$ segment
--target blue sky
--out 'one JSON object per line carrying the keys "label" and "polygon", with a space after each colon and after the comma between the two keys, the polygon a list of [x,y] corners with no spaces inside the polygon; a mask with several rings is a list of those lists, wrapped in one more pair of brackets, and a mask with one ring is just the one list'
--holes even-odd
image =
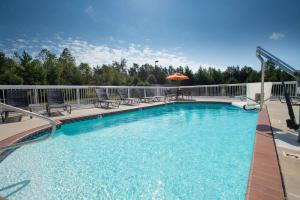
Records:
{"label": "blue sky", "polygon": [[260,64],[255,56],[255,47],[259,45],[277,55],[296,68],[300,68],[300,0],[250,0],[246,1],[238,0],[212,0],[208,1],[196,0],[97,0],[78,1],[74,0],[28,0],[24,1],[10,0],[2,0],[0,6],[0,49],[9,55],[14,51],[21,51],[26,50],[36,55],[41,48],[48,48],[58,54],[66,47],[70,48],[79,62],[87,62],[94,66],[98,64],[109,63],[114,60],[127,59],[129,65],[134,62],[142,64],[146,62],[154,64],[155,59],[162,65],[190,65],[193,69],[197,69],[199,65],[223,68],[229,65],[250,65],[258,69]]}

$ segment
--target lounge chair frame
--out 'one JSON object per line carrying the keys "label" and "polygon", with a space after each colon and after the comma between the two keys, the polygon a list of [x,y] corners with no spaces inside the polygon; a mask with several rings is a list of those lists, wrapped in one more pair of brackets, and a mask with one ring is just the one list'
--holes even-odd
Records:
{"label": "lounge chair frame", "polygon": [[181,88],[180,93],[180,94],[183,100],[185,96],[186,98],[187,99],[192,100],[193,99],[192,96],[192,90],[188,88]]}
{"label": "lounge chair frame", "polygon": [[108,109],[109,108],[119,108],[120,104],[120,100],[113,100],[109,99],[108,94],[107,96],[106,89],[104,88],[98,88],[97,90],[96,88],[96,93],[97,99],[95,103],[95,107],[96,107],[100,108],[99,107]]}
{"label": "lounge chair frame", "polygon": [[[290,96],[290,98],[292,105],[300,105],[300,96]],[[286,103],[286,100],[284,96],[282,98],[280,95],[279,100],[281,103]]]}
{"label": "lounge chair frame", "polygon": [[165,101],[173,101],[177,99],[177,93],[173,93],[170,89],[167,89],[164,91],[165,95]]}
{"label": "lounge chair frame", "polygon": [[[23,109],[28,110],[31,112],[32,112],[32,108],[30,106],[28,101],[27,94],[28,91],[25,89],[13,89],[7,91],[7,95],[6,104]],[[14,113],[16,111],[6,110],[4,108],[1,112],[1,116],[2,122],[5,122],[8,118],[10,113]],[[19,121],[21,121],[23,115],[20,115]],[[32,118],[31,116],[30,118]]]}
{"label": "lounge chair frame", "polygon": [[156,102],[155,97],[145,97],[144,94],[144,89],[134,89],[134,92],[136,96],[140,99],[140,102],[147,103],[153,103],[155,100]]}
{"label": "lounge chair frame", "polygon": [[47,102],[48,102],[46,106],[46,110],[49,116],[51,116],[51,109],[54,109],[61,108],[65,111],[66,111],[70,114],[71,114],[72,108],[70,104],[65,104],[64,98],[62,90],[58,89],[48,89],[47,92]]}
{"label": "lounge chair frame", "polygon": [[117,89],[117,92],[120,98],[122,104],[129,105],[139,105],[140,103],[140,99],[136,98],[129,98],[128,95],[128,90],[124,88],[125,89]]}
{"label": "lounge chair frame", "polygon": [[152,97],[153,97],[155,102],[159,102],[163,99],[165,99],[165,96],[161,96],[157,95],[154,94],[153,89],[147,89],[146,92],[147,96]]}

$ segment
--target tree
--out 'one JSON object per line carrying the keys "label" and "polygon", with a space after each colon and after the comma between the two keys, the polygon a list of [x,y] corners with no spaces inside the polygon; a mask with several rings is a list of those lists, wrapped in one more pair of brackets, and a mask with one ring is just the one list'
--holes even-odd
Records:
{"label": "tree", "polygon": [[142,81],[137,77],[139,76],[135,75],[134,76],[130,76],[128,81],[128,85],[132,85],[133,86],[140,85],[138,84]]}
{"label": "tree", "polygon": [[252,70],[253,71],[251,67],[245,66],[241,68],[240,73],[240,78],[241,82],[246,82],[247,78],[250,74],[251,72],[252,74]]}
{"label": "tree", "polygon": [[90,64],[85,63],[81,63],[79,66],[79,70],[82,77],[83,84],[87,85],[91,83],[92,77],[93,76],[92,69],[89,65]]}
{"label": "tree", "polygon": [[260,73],[256,72],[258,71],[253,70],[252,73],[251,71],[247,77],[245,82],[248,83],[255,82],[259,82],[260,80]]}
{"label": "tree", "polygon": [[98,85],[125,85],[127,82],[128,84],[128,79],[127,75],[119,71],[120,69],[115,67],[113,63],[112,65],[107,65],[97,66],[94,71],[94,75],[95,83]]}
{"label": "tree", "polygon": [[127,62],[126,59],[122,58],[120,62],[113,61],[112,66],[116,68],[119,72],[126,74],[127,72],[126,68],[127,66],[126,67]]}
{"label": "tree", "polygon": [[168,75],[175,73],[176,71],[172,65],[169,66],[167,72],[168,70]]}
{"label": "tree", "polygon": [[7,85],[16,85],[23,84],[23,80],[19,75],[18,71],[20,71],[20,67],[13,59],[9,58],[7,58],[3,52],[0,52],[0,84]]}
{"label": "tree", "polygon": [[194,75],[196,84],[203,85],[203,84],[207,84],[208,82],[208,74],[206,69],[201,67],[202,66],[200,66],[196,74]]}
{"label": "tree", "polygon": [[153,68],[152,66],[148,64],[145,64],[141,66],[138,71],[138,76],[140,80],[145,81],[147,78],[149,74],[153,72]]}
{"label": "tree", "polygon": [[227,68],[223,74],[223,82],[228,83],[238,83],[240,80],[240,71],[239,66],[235,67],[234,66],[231,66],[227,67]]}
{"label": "tree", "polygon": [[33,85],[43,85],[47,83],[46,78],[46,73],[47,73],[45,69],[44,69],[42,64],[39,60],[35,59],[30,63],[30,70],[29,70],[32,74],[31,73],[32,79],[30,84]]}
{"label": "tree", "polygon": [[38,58],[42,61],[43,65],[43,67],[46,71],[46,74],[47,84],[54,85],[62,84],[63,83],[62,78],[62,68],[58,67],[58,61],[55,55],[48,50],[46,49],[42,49],[38,56]]}
{"label": "tree", "polygon": [[136,76],[138,72],[139,66],[138,64],[134,63],[133,62],[133,66],[129,68],[128,72],[129,74],[129,76]]}
{"label": "tree", "polygon": [[223,79],[223,77],[222,73],[220,69],[216,70],[215,68],[211,68],[210,66],[209,71],[210,72],[212,77],[214,81],[213,84],[221,84]]}
{"label": "tree", "polygon": [[[177,67],[169,66],[165,67],[161,66],[155,66],[145,63],[140,66],[135,63],[128,69],[126,59],[121,59],[119,62],[115,61],[110,64],[105,64],[97,66],[93,68],[87,63],[81,63],[77,66],[75,59],[66,47],[58,57],[53,53],[46,49],[42,49],[37,58],[33,58],[28,52],[23,51],[21,55],[15,53],[13,57],[8,57],[2,52],[0,52],[0,84],[29,84],[36,85],[45,84],[56,85],[60,84],[71,85],[88,85],[92,84],[101,85],[140,85],[159,84],[163,85],[172,82],[165,80],[166,76],[178,72],[182,73],[188,76],[189,80],[181,82],[182,84],[189,85],[200,85],[215,84],[232,83],[259,82],[260,78],[261,72],[248,66],[238,67],[240,66],[228,66],[225,71],[211,67],[205,68],[201,66],[194,73],[189,66],[182,67],[182,66]],[[265,72],[265,81],[280,81],[282,76],[283,81],[294,80],[291,76],[283,72],[279,69],[271,62],[267,62]]]}
{"label": "tree", "polygon": [[22,77],[24,81],[24,84],[31,85],[42,85],[46,83],[46,72],[43,67],[41,62],[39,60],[35,59],[33,60],[31,56],[25,51],[23,51],[23,53],[21,56],[16,53],[15,52],[15,56],[18,60],[21,66],[21,71]]}
{"label": "tree", "polygon": [[58,60],[58,66],[60,69],[62,73],[61,75],[62,79],[64,85],[81,84],[82,82],[82,81],[79,70],[76,67],[75,59],[72,55],[68,48],[65,48],[61,54]]}
{"label": "tree", "polygon": [[155,76],[152,74],[150,74],[147,79],[146,81],[150,84],[157,84],[157,80]]}
{"label": "tree", "polygon": [[178,66],[180,67],[177,67],[176,72],[181,73],[183,74],[184,72],[184,68],[182,66]]}
{"label": "tree", "polygon": [[265,81],[268,82],[274,82],[278,80],[280,80],[280,75],[276,69],[275,66],[275,64],[269,61],[267,61],[265,65]]}
{"label": "tree", "polygon": [[183,74],[189,77],[189,79],[182,82],[183,85],[192,85],[196,82],[195,81],[194,75],[191,69],[187,66],[184,68],[184,72]]}

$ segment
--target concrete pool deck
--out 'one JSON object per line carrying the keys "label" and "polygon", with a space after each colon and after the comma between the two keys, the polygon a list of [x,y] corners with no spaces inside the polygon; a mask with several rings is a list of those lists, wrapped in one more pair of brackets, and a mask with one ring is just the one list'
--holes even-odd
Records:
{"label": "concrete pool deck", "polygon": [[[282,174],[284,182],[287,198],[289,200],[300,200],[300,147],[300,143],[297,142],[297,135],[295,131],[290,129],[286,126],[286,119],[289,119],[289,117],[286,104],[282,103],[278,101],[269,101],[267,105],[268,110],[273,132],[275,141]],[[298,123],[299,115],[299,106],[293,106],[293,109]]]}
{"label": "concrete pool deck", "polygon": [[[276,151],[267,110],[266,109],[262,112],[260,112],[257,126],[255,142],[250,174],[249,179],[246,199],[284,199],[284,191],[282,185],[280,170],[278,163]],[[20,136],[25,136],[41,130],[49,128],[46,122],[38,119],[30,119],[24,116],[23,120],[19,122],[0,124],[0,147],[17,141]],[[63,112],[61,116],[51,117],[56,120],[58,124],[63,123],[67,121],[92,117],[96,117],[100,115],[110,114],[112,113],[133,110],[166,104],[163,102],[157,102],[155,103],[143,103],[137,106],[129,106],[123,105],[116,109],[85,108],[73,110],[71,115]],[[218,98],[206,97],[204,98],[196,98],[194,102],[214,102],[225,103],[240,102],[240,100],[235,98]],[[275,117],[271,117],[271,122],[274,121]],[[271,104],[267,108],[272,110],[271,105]]]}

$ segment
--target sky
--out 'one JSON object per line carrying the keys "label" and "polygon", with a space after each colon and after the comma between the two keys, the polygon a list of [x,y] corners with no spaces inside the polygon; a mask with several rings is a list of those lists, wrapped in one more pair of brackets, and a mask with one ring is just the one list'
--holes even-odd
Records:
{"label": "sky", "polygon": [[24,1],[16,0],[2,0],[0,6],[0,50],[10,56],[16,51],[21,53],[24,49],[36,56],[42,48],[46,48],[58,55],[62,52],[63,48],[69,48],[78,62],[85,62],[94,66],[118,61],[122,58],[127,59],[129,67],[132,63],[141,64],[145,63],[154,64],[155,60],[159,60],[159,65],[166,66],[172,65],[176,67],[189,65],[195,72],[200,65],[206,67],[210,66],[223,69],[227,66],[246,65],[259,69],[260,64],[255,55],[255,46],[261,46],[294,67],[300,69],[300,0],[211,0],[87,0],[83,1],[75,0],[28,0]]}

